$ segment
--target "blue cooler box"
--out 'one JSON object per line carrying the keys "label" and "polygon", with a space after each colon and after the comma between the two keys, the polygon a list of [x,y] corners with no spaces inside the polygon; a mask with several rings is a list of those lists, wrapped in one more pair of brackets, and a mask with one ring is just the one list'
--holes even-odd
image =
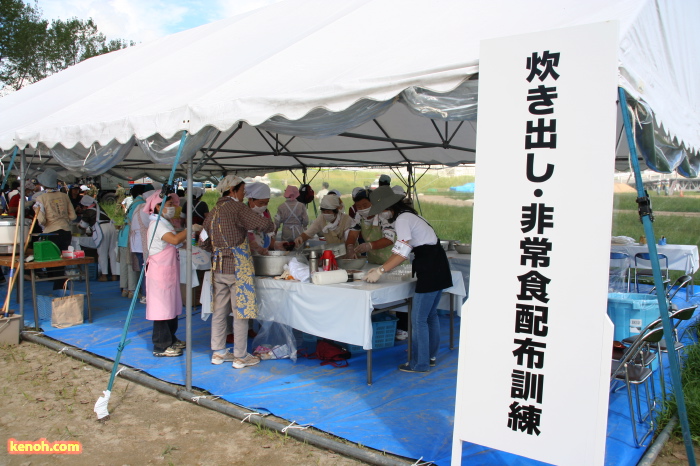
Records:
{"label": "blue cooler box", "polygon": [[608,301],[607,312],[614,325],[614,340],[619,341],[631,336],[637,335],[649,324],[660,317],[659,307],[656,295],[633,293],[608,293]]}

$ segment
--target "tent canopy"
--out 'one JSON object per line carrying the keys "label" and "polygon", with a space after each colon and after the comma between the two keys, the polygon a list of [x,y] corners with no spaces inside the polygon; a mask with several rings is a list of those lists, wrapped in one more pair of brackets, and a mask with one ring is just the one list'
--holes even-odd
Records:
{"label": "tent canopy", "polygon": [[[190,135],[181,161],[194,158],[199,179],[233,172],[268,171],[314,166],[449,165],[474,162],[480,40],[610,20],[620,21],[619,84],[636,100],[630,104],[639,118],[637,141],[648,167],[662,171],[677,170],[685,176],[695,176],[700,168],[700,80],[700,42],[692,40],[695,25],[700,21],[700,3],[665,0],[541,0],[536,2],[443,0],[429,4],[412,0],[398,3],[388,0],[287,0],[274,5],[101,56],[94,57],[0,99],[0,148],[6,153],[15,146],[38,155],[46,166],[59,164],[71,173],[100,174],[110,169],[139,175],[163,173],[171,167],[182,130]],[[627,168],[627,144],[622,137],[617,152],[620,168]]]}

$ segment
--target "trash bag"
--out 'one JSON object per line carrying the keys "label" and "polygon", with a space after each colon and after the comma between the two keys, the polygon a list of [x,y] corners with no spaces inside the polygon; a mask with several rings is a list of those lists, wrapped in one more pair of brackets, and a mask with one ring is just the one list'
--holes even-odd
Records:
{"label": "trash bag", "polygon": [[272,321],[258,321],[260,328],[257,335],[253,340],[253,354],[264,360],[269,359],[290,359],[295,363],[297,359],[297,347],[294,335],[293,330],[290,326]]}

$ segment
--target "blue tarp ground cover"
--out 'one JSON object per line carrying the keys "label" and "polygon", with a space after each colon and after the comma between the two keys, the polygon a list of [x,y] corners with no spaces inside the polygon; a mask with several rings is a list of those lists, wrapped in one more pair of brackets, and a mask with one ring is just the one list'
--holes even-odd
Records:
{"label": "blue tarp ground cover", "polygon": [[[398,342],[394,347],[373,351],[373,386],[366,385],[366,352],[354,353],[347,368],[320,366],[318,361],[299,358],[296,364],[288,360],[264,361],[259,365],[241,370],[232,369],[229,364],[211,365],[209,352],[210,324],[193,315],[193,385],[238,405],[255,410],[265,410],[297,424],[306,424],[371,448],[438,464],[450,464],[457,368],[457,350],[449,351],[449,317],[441,316],[442,344],[436,369],[426,375],[397,372],[397,366],[406,359],[406,342]],[[53,329],[47,321],[40,322],[47,336],[109,359],[114,359],[130,301],[120,297],[117,282],[91,283],[94,322],[66,329]],[[153,358],[150,339],[152,324],[144,319],[145,305],[137,304],[128,337],[131,341],[122,355],[121,363],[140,369],[161,380],[185,385],[185,358]],[[625,391],[611,393],[606,452],[606,465],[635,465],[644,453],[644,449],[634,448]],[[540,464],[534,461],[465,442],[463,449],[464,463],[491,465],[514,464]],[[27,325],[33,325],[31,300],[26,298],[25,307]],[[185,340],[185,315],[180,318],[179,338]],[[39,283],[38,293],[50,294],[50,283]],[[84,284],[76,284],[76,292],[84,292]],[[458,317],[455,332],[458,342],[459,324]],[[689,305],[680,298],[679,306]],[[700,298],[690,298],[699,303]]]}

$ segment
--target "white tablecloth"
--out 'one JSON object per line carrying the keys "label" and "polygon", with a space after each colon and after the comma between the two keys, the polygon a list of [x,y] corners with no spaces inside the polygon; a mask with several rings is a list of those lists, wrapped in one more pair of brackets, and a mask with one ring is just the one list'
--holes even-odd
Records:
{"label": "white tablecloth", "polygon": [[[321,337],[361,346],[365,349],[372,349],[372,329],[371,312],[376,307],[382,307],[413,296],[415,289],[415,280],[405,281],[389,281],[383,276],[378,283],[370,283],[359,281],[330,285],[321,285],[257,277],[255,281],[256,290],[259,307],[259,319],[283,323],[301,331]],[[459,304],[466,293],[461,273],[452,270],[453,287],[444,290],[443,299],[449,309],[449,295],[457,295]],[[203,319],[205,314],[210,312],[203,293],[202,306]],[[205,276],[204,285],[206,287],[210,277]]]}
{"label": "white tablecloth", "polygon": [[[454,251],[447,251],[447,255],[451,270],[455,270],[461,272],[466,291],[465,296],[465,300],[468,296],[471,261],[471,254],[461,254]],[[459,306],[461,308],[461,301]],[[442,306],[440,309],[444,309]]]}
{"label": "white tablecloth", "polygon": [[[699,266],[698,249],[697,245],[680,245],[673,244],[669,245],[657,245],[657,253],[666,255],[668,258],[670,270],[682,271],[687,274],[692,274],[696,272]],[[634,256],[638,253],[648,253],[648,245],[630,244],[632,245],[611,245],[611,252],[621,252],[630,255],[630,267],[634,267]],[[664,267],[663,260],[660,267]]]}

